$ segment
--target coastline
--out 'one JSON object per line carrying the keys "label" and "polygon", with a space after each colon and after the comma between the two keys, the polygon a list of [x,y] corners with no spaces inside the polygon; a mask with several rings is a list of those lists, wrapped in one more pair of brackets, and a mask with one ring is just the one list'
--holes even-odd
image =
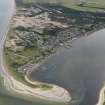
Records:
{"label": "coastline", "polygon": [[[17,93],[21,95],[22,93],[22,95],[26,95],[28,96],[37,98],[46,100],[47,101],[62,102],[70,102],[71,98],[69,93],[64,89],[58,86],[54,85],[53,84],[53,89],[44,91],[40,89],[37,88],[37,89],[32,88],[28,86],[27,86],[24,84],[14,79],[9,73],[7,67],[6,69],[5,61],[3,57],[4,57],[3,55],[4,47],[3,49],[6,38],[7,33],[8,35],[8,30],[7,30],[1,34],[5,34],[4,35],[1,42],[1,47],[0,45],[2,53],[1,54],[1,61],[2,75],[4,79],[4,84],[7,90],[10,91]],[[5,28],[9,27],[7,28],[9,29],[10,22],[8,22],[8,26]],[[14,0],[12,2],[14,5]],[[11,20],[11,16],[9,20],[9,21]]]}
{"label": "coastline", "polygon": [[[99,92],[99,96],[98,101],[95,105],[104,105],[105,99],[105,82],[104,84],[100,90]],[[84,37],[92,34],[93,33],[97,33],[99,31],[104,30],[104,28],[100,29],[97,29],[97,31],[93,31],[87,34],[86,33]],[[34,84],[35,83],[31,81],[31,77],[29,76],[32,71],[30,71],[28,75],[28,77],[26,77],[26,81],[30,82],[30,83]],[[75,39],[74,37],[74,39],[70,41],[70,44],[73,40],[77,40],[78,38]],[[39,63],[36,68],[40,66],[42,64],[40,63]],[[58,49],[56,53],[53,54],[59,54]],[[49,57],[50,57],[52,56],[48,56],[48,57],[44,59],[44,61]],[[63,49],[64,51],[65,46]],[[66,49],[67,49],[67,48],[66,47]],[[42,63],[43,63],[43,62],[42,61]]]}
{"label": "coastline", "polygon": [[[27,88],[29,88],[25,86],[21,83],[19,83],[19,82],[14,80],[14,77],[13,79],[11,75],[9,80],[9,77],[8,79],[5,77],[7,80],[6,79],[5,84],[8,90],[10,91],[11,90],[17,93],[22,94],[26,94],[32,96],[39,97],[39,98],[51,101],[62,102],[63,102],[63,99],[64,98],[58,99],[53,99],[53,101],[51,96],[50,98],[48,97],[43,96],[43,94],[46,95],[44,93],[37,89],[35,90],[33,88],[33,91],[32,90],[30,92],[30,88],[28,91]],[[105,86],[101,89],[100,93],[99,100],[97,105],[102,105],[102,104],[104,101],[104,95],[103,97],[104,94]],[[64,89],[58,86],[54,85],[53,84],[54,88],[54,89],[51,93],[52,95],[53,91],[55,91],[59,92],[59,88],[63,93],[66,93],[67,97],[68,97],[69,96],[70,98],[70,93],[69,95],[68,93],[65,89]],[[32,93],[34,91],[35,91],[39,91],[33,94],[34,93]],[[69,99],[67,98],[68,99],[66,100],[70,100],[66,102],[68,102],[71,100],[69,97]],[[40,91],[42,95],[41,97],[40,95]],[[20,85],[22,87],[17,87]],[[48,94],[51,92],[46,93]],[[4,68],[5,70],[7,69],[5,68]],[[12,84],[14,85],[12,86],[11,84]],[[11,82],[11,83],[7,83],[10,82]],[[33,81],[32,83],[34,83]],[[6,85],[8,84],[8,86]],[[65,103],[66,101],[64,101]],[[24,89],[21,89],[22,88]]]}
{"label": "coastline", "polygon": [[[53,89],[46,90],[42,90],[37,88],[38,89],[34,89],[28,86],[27,86],[24,84],[16,80],[8,73],[6,77],[4,76],[2,77],[6,78],[4,80],[4,84],[6,88],[8,91],[12,91],[20,94],[25,95],[25,94],[31,97],[33,97],[46,100],[47,101],[62,102],[70,102],[71,98],[70,94],[63,88],[60,87],[53,84],[51,85]],[[39,82],[36,82],[36,84],[39,84]],[[27,81],[28,82],[32,84],[31,82]],[[6,69],[5,67],[4,69]]]}
{"label": "coastline", "polygon": [[105,101],[105,87],[104,85],[100,91],[99,96],[99,97],[98,101],[96,105],[103,105]]}

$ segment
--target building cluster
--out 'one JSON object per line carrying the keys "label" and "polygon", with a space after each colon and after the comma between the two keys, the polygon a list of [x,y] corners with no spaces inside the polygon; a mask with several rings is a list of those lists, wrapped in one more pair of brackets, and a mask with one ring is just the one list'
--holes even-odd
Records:
{"label": "building cluster", "polygon": [[18,10],[12,20],[11,24],[14,31],[14,36],[6,42],[6,47],[7,47],[16,52],[17,51],[21,51],[26,48],[29,47],[36,47],[41,48],[45,50],[48,49],[52,49],[57,45],[58,41],[58,40],[56,36],[58,31],[66,28],[70,26],[65,23],[61,22],[52,20],[50,15],[51,11],[47,11],[40,6],[40,8],[35,6],[30,6],[32,7],[24,7]]}
{"label": "building cluster", "polygon": [[[54,51],[61,46],[66,45],[66,42],[68,42],[74,38],[76,38],[84,35],[89,32],[105,27],[105,24],[102,22],[105,22],[104,14],[103,13],[100,17],[95,14],[80,12],[73,12],[71,9],[71,12],[65,11],[62,9],[46,8],[41,5],[37,5],[39,6],[34,6],[22,7],[18,9],[16,13],[11,22],[11,31],[12,31],[6,41],[5,48],[6,48],[14,52],[15,56],[17,53],[15,52],[21,52],[26,49],[29,48],[35,48],[35,50],[37,50],[36,48],[40,49],[42,52],[40,52],[38,56],[36,55],[32,56],[28,63],[25,64],[18,67],[18,72],[26,73],[24,72],[28,71],[26,70],[33,69],[34,64],[30,63],[34,58],[36,62],[43,58],[47,55],[51,54]],[[68,13],[63,13],[66,12]]]}

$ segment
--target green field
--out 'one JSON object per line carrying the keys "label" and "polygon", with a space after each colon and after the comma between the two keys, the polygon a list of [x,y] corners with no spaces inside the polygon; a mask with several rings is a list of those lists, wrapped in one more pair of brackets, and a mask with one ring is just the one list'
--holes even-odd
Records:
{"label": "green field", "polygon": [[78,6],[78,5],[80,2],[80,0],[23,0],[24,3],[36,2],[45,3],[57,3],[64,6],[78,10],[87,11],[93,11],[93,12],[98,10],[105,9],[105,1],[103,0],[86,0],[86,4],[85,2],[84,6],[80,7],[82,6]]}

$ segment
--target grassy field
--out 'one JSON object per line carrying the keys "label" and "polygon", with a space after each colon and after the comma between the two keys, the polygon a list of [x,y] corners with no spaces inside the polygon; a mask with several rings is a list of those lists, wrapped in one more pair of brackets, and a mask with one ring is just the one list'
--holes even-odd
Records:
{"label": "grassy field", "polygon": [[[31,60],[32,61],[34,62],[36,60],[32,60],[32,57],[37,55],[38,56],[41,54],[38,52],[39,51],[33,48],[31,49],[27,49],[19,54],[23,54],[21,56],[26,56],[27,59],[22,59],[20,56],[20,60],[19,58],[19,56],[18,58],[15,54],[14,56],[14,53],[9,51],[5,49],[5,55],[4,56],[6,60],[5,59],[6,63],[6,64],[8,68],[9,73],[17,80],[27,85],[32,87],[33,88],[39,88],[43,90],[47,90],[52,88],[52,86],[42,83],[39,83],[35,85],[29,83],[25,80],[24,75],[26,74],[18,72],[17,71],[17,66],[20,64],[26,63],[26,62]],[[0,81],[2,79],[0,76]]]}
{"label": "grassy field", "polygon": [[78,10],[85,11],[92,11],[92,12],[96,11],[100,9],[105,9],[105,1],[103,0],[86,0],[87,2],[83,5],[85,6],[80,7],[82,6],[78,6],[78,3],[80,3],[80,0],[23,0],[24,3],[38,2],[43,3],[57,3],[64,6]]}

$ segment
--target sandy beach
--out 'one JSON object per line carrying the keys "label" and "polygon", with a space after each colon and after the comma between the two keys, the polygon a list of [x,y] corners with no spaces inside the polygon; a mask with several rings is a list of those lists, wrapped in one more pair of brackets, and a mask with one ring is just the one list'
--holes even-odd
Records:
{"label": "sandy beach", "polygon": [[[56,102],[69,102],[71,99],[71,97],[67,90],[66,90],[63,88],[56,85],[53,85],[52,83],[53,88],[49,90],[44,90],[40,88],[32,88],[18,81],[11,75],[10,74],[8,71],[8,69],[5,64],[3,50],[4,52],[4,45],[6,38],[6,37],[8,33],[9,28],[9,24],[11,20],[11,18],[13,14],[11,11],[11,15],[8,18],[8,22],[4,29],[5,30],[2,30],[1,34],[3,34],[3,36],[0,42],[0,51],[1,49],[0,58],[0,62],[1,72],[1,76],[2,76],[4,80],[4,84],[7,90],[11,92],[11,91],[15,93],[17,93],[21,95],[25,95],[28,96],[42,99]],[[11,1],[13,7],[12,10],[13,12],[15,9],[15,5],[14,0]]]}
{"label": "sandy beach", "polygon": [[[3,72],[7,75],[5,76],[4,77],[4,84],[6,88],[8,91],[12,91],[20,94],[20,95],[22,94],[38,98],[43,99],[50,101],[59,102],[69,102],[71,99],[71,97],[69,93],[63,88],[53,84],[51,84],[53,88],[48,90],[44,90],[40,88],[33,88],[26,85],[16,80],[6,71]],[[37,82],[31,82],[31,84],[40,84]],[[30,80],[29,82],[27,78],[27,80],[30,84]]]}
{"label": "sandy beach", "polygon": [[105,101],[105,86],[103,86],[103,87],[100,91],[98,103],[95,105],[103,105]]}

